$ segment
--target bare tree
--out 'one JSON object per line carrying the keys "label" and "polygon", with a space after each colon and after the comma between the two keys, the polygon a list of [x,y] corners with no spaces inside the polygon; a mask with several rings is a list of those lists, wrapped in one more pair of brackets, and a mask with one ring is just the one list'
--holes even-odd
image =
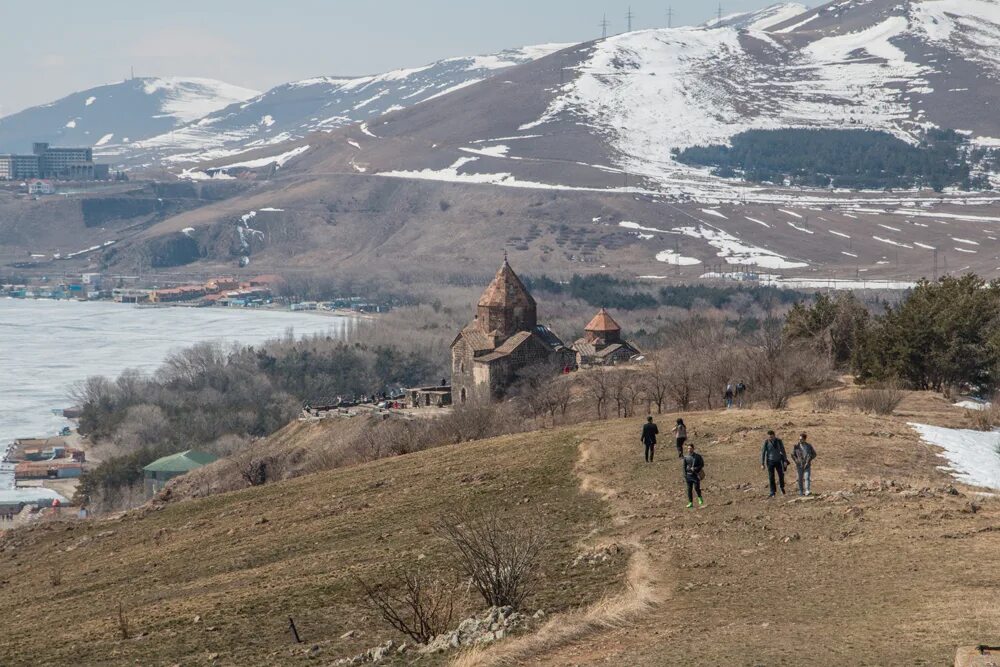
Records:
{"label": "bare tree", "polygon": [[789,398],[794,394],[813,388],[828,378],[832,371],[829,356],[806,345],[790,342],[783,336],[782,323],[778,318],[769,317],[763,323],[755,345],[747,351],[747,359],[757,394],[763,397],[772,409],[779,409],[786,406]]}
{"label": "bare tree", "polygon": [[369,604],[388,625],[420,644],[426,644],[437,635],[447,631],[453,622],[456,598],[459,587],[455,581],[445,581],[438,577],[431,577],[418,568],[394,571],[391,585],[384,583],[372,585],[359,578],[357,580],[364,592]]}
{"label": "bare tree", "polygon": [[637,372],[633,370],[617,370],[611,373],[611,394],[616,406],[618,417],[628,417],[633,415],[636,401],[641,393],[641,383]]}
{"label": "bare tree", "polygon": [[503,518],[494,511],[475,514],[457,514],[438,522],[435,530],[457,550],[459,567],[468,576],[487,604],[492,607],[510,606],[516,609],[520,608],[526,597],[532,592],[537,581],[542,552],[546,543],[543,533],[533,526],[511,519]]}
{"label": "bare tree", "polygon": [[684,410],[689,408],[693,399],[695,380],[696,362],[692,355],[693,351],[683,348],[678,348],[671,351],[669,359],[669,371],[667,375],[666,389],[669,395],[677,406]]}
{"label": "bare tree", "polygon": [[663,354],[659,352],[651,355],[650,362],[642,371],[642,377],[643,393],[650,405],[656,404],[658,414],[662,414],[665,401],[669,395],[670,381],[670,370]]}
{"label": "bare tree", "polygon": [[606,412],[605,407],[611,395],[611,377],[609,372],[602,368],[596,368],[583,373],[582,383],[587,394],[593,401],[596,409],[597,419],[602,419],[606,417]]}

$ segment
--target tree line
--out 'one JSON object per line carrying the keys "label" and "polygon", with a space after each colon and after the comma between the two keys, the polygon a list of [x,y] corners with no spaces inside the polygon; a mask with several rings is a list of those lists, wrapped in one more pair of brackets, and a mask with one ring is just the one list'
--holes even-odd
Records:
{"label": "tree line", "polygon": [[783,129],[778,130],[753,130],[734,135],[730,145],[697,146],[674,152],[675,158],[685,164],[713,167],[713,174],[726,178],[740,177],[748,181],[811,187],[860,189],[933,188],[936,192],[953,186],[968,190],[989,188],[986,176],[975,174],[970,164],[967,140],[952,130],[934,130],[927,133],[920,144],[911,144],[885,132],[869,130]]}
{"label": "tree line", "polygon": [[913,389],[943,391],[958,388],[989,394],[1000,388],[1000,281],[988,282],[972,273],[959,277],[944,277],[937,281],[923,280],[897,304],[880,304],[872,311],[849,293],[835,297],[819,296],[810,304],[797,304],[788,314],[784,331],[790,340],[805,341],[828,354],[835,364],[852,372],[859,383],[899,382]]}
{"label": "tree line", "polygon": [[228,346],[216,343],[202,343],[170,355],[153,376],[129,369],[115,379],[93,376],[75,386],[72,393],[82,412],[79,422],[80,433],[111,447],[112,455],[82,477],[78,492],[85,503],[99,493],[113,496],[141,479],[143,466],[162,456],[191,448],[224,450],[232,438],[250,439],[267,437],[297,417],[304,403],[327,397],[369,395],[389,387],[417,384],[442,371],[439,362],[424,351],[385,345],[370,346],[320,336],[296,340],[288,337],[256,347]]}

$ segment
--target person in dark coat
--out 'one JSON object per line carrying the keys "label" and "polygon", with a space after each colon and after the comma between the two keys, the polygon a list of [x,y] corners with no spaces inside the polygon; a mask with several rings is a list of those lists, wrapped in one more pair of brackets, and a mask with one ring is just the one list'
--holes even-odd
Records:
{"label": "person in dark coat", "polygon": [[788,458],[782,440],[778,438],[773,430],[768,430],[768,437],[764,442],[761,452],[761,466],[768,471],[769,487],[769,497],[774,497],[776,493],[775,477],[777,476],[778,482],[782,495],[785,494],[784,472],[788,464]]}
{"label": "person in dark coat", "polygon": [[807,440],[807,433],[802,433],[798,442],[793,449],[793,453],[792,458],[796,465],[797,471],[799,495],[811,495],[811,463],[817,456],[816,450]]}
{"label": "person in dark coat", "polygon": [[704,502],[700,485],[705,464],[702,456],[695,451],[695,445],[692,443],[688,445],[688,454],[683,459],[683,473],[687,488],[687,495],[688,499],[687,508],[692,508],[694,505],[694,498],[696,493],[699,506],[703,506]]}
{"label": "person in dark coat", "polygon": [[683,458],[684,454],[684,445],[687,439],[687,429],[682,418],[678,418],[676,421],[676,425],[673,430],[675,437],[676,448],[678,453],[678,458]]}
{"label": "person in dark coat", "polygon": [[647,418],[647,423],[643,425],[641,440],[645,448],[645,461],[649,463],[653,462],[656,442],[656,438],[658,434],[658,426],[654,423],[652,415]]}

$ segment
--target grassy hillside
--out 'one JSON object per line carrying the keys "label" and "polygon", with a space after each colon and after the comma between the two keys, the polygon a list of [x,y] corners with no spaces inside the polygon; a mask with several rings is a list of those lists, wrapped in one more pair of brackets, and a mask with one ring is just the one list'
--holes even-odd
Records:
{"label": "grassy hillside", "polygon": [[[542,520],[553,540],[542,570],[542,591],[529,601],[530,608],[554,612],[593,601],[622,576],[624,560],[599,568],[570,568],[581,540],[608,521],[599,499],[580,495],[573,468],[577,455],[577,443],[569,432],[545,437],[521,436],[382,461],[371,465],[127,515],[120,520],[85,526],[48,523],[7,537],[0,552],[0,605],[19,612],[0,614],[0,664],[185,664],[293,664],[307,660],[301,647],[295,650],[287,630],[288,616],[294,617],[307,648],[319,643],[324,661],[352,655],[397,636],[379,624],[362,602],[354,575],[377,581],[391,564],[424,560],[431,569],[442,565],[444,546],[431,534],[430,523],[448,511],[498,506],[525,521]],[[138,636],[124,642],[117,638],[116,612],[121,601]],[[338,639],[351,629],[359,632],[355,639]],[[63,581],[53,586],[56,571]]]}
{"label": "grassy hillside", "polygon": [[[995,572],[1000,565],[1000,502],[952,482],[934,448],[919,441],[908,420],[960,427],[965,415],[940,399],[914,394],[891,419],[815,410],[808,399],[798,399],[791,410],[715,412],[686,415],[690,434],[707,459],[706,508],[685,510],[679,463],[663,445],[654,464],[643,464],[636,420],[611,421],[445,448],[245,491],[181,503],[90,526],[44,525],[7,537],[0,552],[0,604],[19,613],[0,615],[0,664],[296,664],[310,661],[303,649],[318,643],[321,663],[352,655],[392,637],[364,606],[351,575],[377,578],[390,563],[443,563],[445,548],[430,531],[431,520],[456,507],[500,506],[526,520],[543,520],[553,541],[542,571],[542,587],[528,606],[547,610],[550,620],[536,634],[508,640],[478,653],[419,659],[419,664],[581,664],[934,665],[949,663],[957,646],[994,641],[1000,631]],[[789,496],[768,501],[758,456],[766,429],[775,427],[791,446],[799,430],[807,430],[820,455],[814,470],[814,498],[799,501],[789,478]],[[610,565],[572,567],[574,557],[611,543],[625,547]],[[122,600],[140,637],[122,642],[116,637],[115,610]],[[288,615],[294,617],[307,644],[295,648],[286,629]],[[360,631],[356,638],[339,639],[348,630]]]}

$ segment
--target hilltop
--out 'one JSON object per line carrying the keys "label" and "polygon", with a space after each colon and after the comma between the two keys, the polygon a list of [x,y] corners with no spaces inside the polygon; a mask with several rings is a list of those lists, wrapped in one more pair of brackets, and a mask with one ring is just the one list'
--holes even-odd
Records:
{"label": "hilltop", "polygon": [[[803,397],[787,411],[758,410],[686,414],[690,434],[707,459],[706,508],[686,511],[677,460],[663,446],[658,463],[644,465],[637,444],[635,419],[590,423],[438,449],[238,492],[142,510],[90,525],[44,524],[6,536],[0,552],[0,600],[20,613],[0,621],[4,664],[50,662],[175,664],[301,664],[314,643],[324,662],[350,656],[393,637],[364,608],[351,575],[376,576],[392,563],[444,564],[443,547],[427,528],[437,515],[457,505],[499,507],[512,515],[543,522],[552,539],[539,590],[527,603],[549,615],[541,630],[462,658],[461,664],[662,664],[668,662],[797,664],[807,643],[812,663],[941,664],[952,659],[956,646],[987,641],[1000,620],[984,573],[998,565],[997,502],[959,484],[940,468],[939,450],[922,442],[908,421],[960,426],[963,412],[930,395],[912,394],[891,419],[818,411]],[[788,439],[806,429],[819,451],[812,499],[781,498],[768,502],[758,462],[760,442],[769,426]],[[121,600],[137,638],[119,641],[114,616]],[[288,615],[294,616],[307,645],[296,648],[286,630]],[[435,664],[453,655],[420,661]]]}

